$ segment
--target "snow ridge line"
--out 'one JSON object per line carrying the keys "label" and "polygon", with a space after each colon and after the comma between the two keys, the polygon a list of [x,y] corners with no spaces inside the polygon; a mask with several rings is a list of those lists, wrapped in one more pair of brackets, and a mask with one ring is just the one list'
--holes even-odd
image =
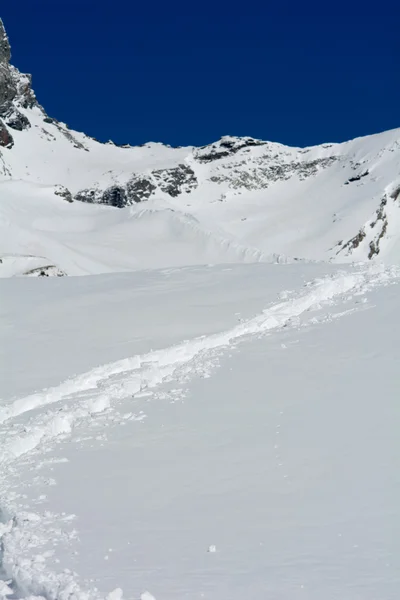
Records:
{"label": "snow ridge line", "polygon": [[[373,266],[354,272],[340,272],[316,281],[306,284],[304,292],[291,299],[276,304],[266,309],[259,315],[249,319],[227,331],[197,338],[166,348],[135,356],[97,367],[76,377],[67,380],[57,386],[18,399],[0,409],[0,425],[8,421],[38,408],[64,401],[72,401],[86,396],[90,396],[85,403],[80,402],[79,409],[80,417],[101,412],[110,407],[110,399],[120,399],[154,387],[173,374],[177,367],[192,360],[196,355],[213,349],[225,347],[237,340],[246,336],[280,328],[293,318],[337,296],[351,292],[364,293],[374,286],[394,279],[400,276],[400,271],[396,266],[386,270],[381,266]],[[70,430],[72,423],[70,417],[60,411],[58,418],[52,421],[53,436]],[[32,438],[33,447],[37,445]],[[0,457],[0,464],[4,459]]]}

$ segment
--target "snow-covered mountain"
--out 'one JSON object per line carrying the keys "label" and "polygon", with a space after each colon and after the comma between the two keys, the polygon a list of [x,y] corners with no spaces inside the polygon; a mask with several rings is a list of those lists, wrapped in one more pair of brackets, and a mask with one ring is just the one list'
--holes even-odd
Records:
{"label": "snow-covered mountain", "polygon": [[[348,142],[300,149],[248,138],[226,137],[207,147],[172,148],[155,142],[134,148],[102,144],[49,117],[37,101],[29,78],[10,65],[10,45],[0,22],[0,466],[0,600],[398,600],[400,583],[400,490],[399,415],[398,398],[400,267],[379,262],[400,262],[400,129]],[[67,274],[85,277],[34,277]]]}
{"label": "snow-covered mountain", "polygon": [[4,27],[0,24],[0,251],[2,276],[19,273],[80,274],[215,262],[316,260],[345,262],[372,259],[378,256],[396,262],[400,260],[399,221],[400,167],[400,129],[339,144],[328,144],[307,148],[294,148],[250,138],[225,137],[209,146],[176,148],[157,143],[136,147],[103,144],[48,116],[32,90],[30,76],[24,75],[10,64],[10,46]]}

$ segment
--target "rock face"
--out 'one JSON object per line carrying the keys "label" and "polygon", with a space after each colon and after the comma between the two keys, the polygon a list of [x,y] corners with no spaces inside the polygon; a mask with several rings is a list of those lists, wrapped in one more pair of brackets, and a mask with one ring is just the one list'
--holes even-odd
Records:
{"label": "rock face", "polygon": [[30,76],[21,74],[17,69],[10,65],[11,51],[8,37],[2,21],[0,19],[0,116],[3,119],[0,125],[1,146],[10,147],[10,141],[6,142],[7,137],[12,139],[11,134],[5,134],[6,127],[21,131],[30,127],[29,119],[19,111],[19,108],[32,108],[37,102],[31,87],[31,80]]}
{"label": "rock face", "polygon": [[114,185],[103,191],[96,188],[80,190],[76,195],[74,199],[78,201],[84,202],[104,204],[120,208],[149,200],[150,197],[158,191],[164,193],[173,198],[175,198],[184,192],[189,193],[199,185],[194,171],[188,165],[180,164],[178,166],[168,169],[161,169],[152,171],[148,176],[140,175],[135,175],[129,180],[125,186],[121,185]]}
{"label": "rock face", "polygon": [[256,146],[266,145],[267,143],[250,137],[238,138],[228,136],[224,136],[221,140],[213,144],[199,148],[195,153],[196,160],[202,163],[212,162],[220,159],[230,157],[245,148],[250,148]]}
{"label": "rock face", "polygon": [[153,171],[153,176],[160,189],[171,197],[176,197],[185,192],[189,193],[198,186],[198,182],[194,172],[188,165],[180,164],[177,167],[169,169],[159,170]]}
{"label": "rock face", "polygon": [[0,118],[0,145],[1,147],[10,148],[14,145],[14,141],[12,136],[5,125],[3,121]]}
{"label": "rock face", "polygon": [[54,194],[62,198],[68,202],[72,203],[73,202],[73,198],[71,192],[65,186],[57,185],[54,190]]}
{"label": "rock face", "polygon": [[31,126],[29,121],[27,117],[17,110],[15,108],[10,114],[6,121],[7,126],[11,128],[19,131],[23,131]]}
{"label": "rock face", "polygon": [[0,19],[0,115],[4,115],[9,109],[17,93],[17,87],[12,75],[10,67],[11,50],[8,38],[2,21]]}

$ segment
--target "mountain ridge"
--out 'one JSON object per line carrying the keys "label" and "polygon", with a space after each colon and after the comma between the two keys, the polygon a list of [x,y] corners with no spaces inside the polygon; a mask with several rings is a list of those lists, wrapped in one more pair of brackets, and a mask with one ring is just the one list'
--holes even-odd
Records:
{"label": "mountain ridge", "polygon": [[[317,260],[343,262],[375,259],[378,255],[395,262],[400,261],[399,224],[400,156],[400,128],[340,143],[328,143],[304,148],[292,147],[248,137],[224,136],[219,140],[205,146],[174,147],[152,142],[139,146],[117,146],[111,142],[104,144],[48,116],[32,89],[32,76],[21,74],[11,63],[11,49],[4,26],[0,20],[0,179],[2,222],[10,222],[20,233],[1,235],[0,256],[44,256],[53,272],[73,274],[168,266],[168,260],[147,260],[159,241],[155,232],[160,229],[160,214],[166,209],[190,215],[204,232],[203,239],[213,237],[211,253],[191,237],[193,230],[188,226],[184,233],[165,212],[163,219],[162,235],[167,246],[176,250],[166,253],[174,264],[184,264],[189,245],[195,244],[195,263],[227,261],[226,248],[236,246],[250,251],[240,251],[237,260],[247,257],[282,257],[286,260]],[[49,218],[58,209],[57,223],[62,219],[79,224],[80,209],[71,206],[94,205],[90,213],[93,223],[110,221],[104,241],[115,255],[121,243],[127,256],[109,265],[102,260],[93,272],[79,265],[71,270],[69,260],[63,261],[61,247],[69,254],[83,244],[90,253],[98,251],[88,247],[80,226],[66,239],[64,227],[58,232],[52,226],[54,240],[36,226],[35,214],[22,224],[19,208],[48,212]],[[130,216],[144,201],[148,205],[151,224],[147,238]],[[101,207],[128,210],[118,217],[120,232],[115,234],[115,219],[104,215]],[[68,201],[69,211],[59,204],[54,206],[53,199]],[[129,242],[133,234],[141,239],[141,245]],[[96,247],[101,243],[98,231]]]}

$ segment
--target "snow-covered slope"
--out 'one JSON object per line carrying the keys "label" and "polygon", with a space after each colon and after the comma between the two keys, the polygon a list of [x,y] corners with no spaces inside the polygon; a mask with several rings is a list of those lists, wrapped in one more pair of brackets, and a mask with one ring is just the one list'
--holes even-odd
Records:
{"label": "snow-covered slope", "polygon": [[0,20],[0,464],[0,600],[124,600],[150,600],[398,600],[400,584],[398,396],[400,269],[380,261],[400,263],[400,129],[344,143],[300,149],[248,138],[226,137],[204,148],[173,148],[153,142],[137,148],[102,144],[49,117],[34,95],[29,78],[10,65],[10,45]]}
{"label": "snow-covered slope", "polygon": [[396,262],[400,261],[399,222],[400,160],[400,129],[340,144],[329,144],[303,149],[247,138],[226,137],[206,147],[173,148],[152,142],[141,147],[118,147],[111,143],[102,144],[49,117],[32,92],[29,77],[21,74],[11,65],[8,39],[0,23],[0,257],[3,261],[0,270],[3,276],[31,272],[31,263],[52,268],[45,273],[81,274],[213,262],[291,260],[297,259],[347,261],[372,259],[378,256]]}
{"label": "snow-covered slope", "polygon": [[0,597],[48,600],[119,600],[124,589],[125,598],[179,600],[240,600],[244,598],[330,600],[397,600],[400,580],[398,453],[399,269],[374,266],[354,268],[319,265],[256,265],[208,267],[44,280],[9,279],[0,281],[2,316],[0,323],[2,400],[0,404]]}

